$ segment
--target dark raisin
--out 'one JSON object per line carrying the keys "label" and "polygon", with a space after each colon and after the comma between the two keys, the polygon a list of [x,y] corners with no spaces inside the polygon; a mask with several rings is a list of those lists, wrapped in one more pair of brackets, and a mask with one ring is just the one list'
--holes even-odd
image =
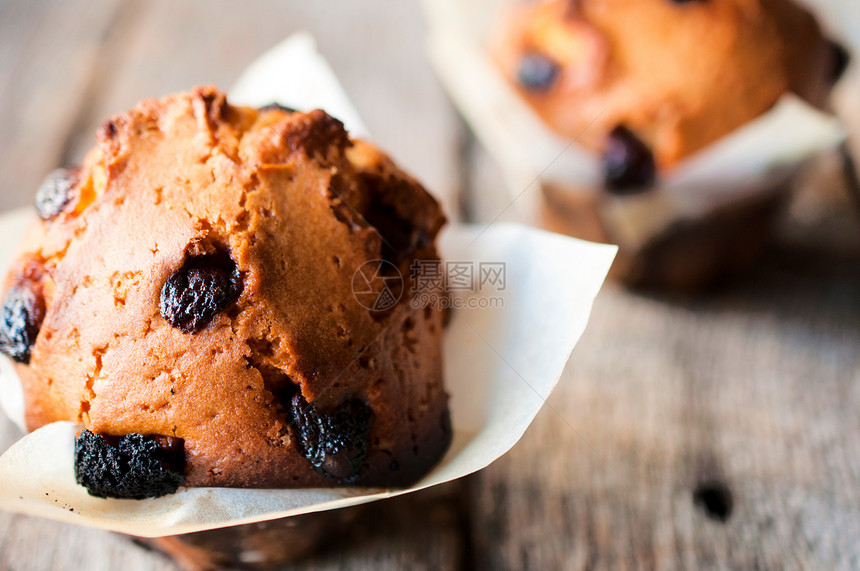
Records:
{"label": "dark raisin", "polygon": [[843,76],[851,61],[851,56],[844,46],[834,41],[829,41],[832,55],[832,62],[829,75],[831,82],[836,83]]}
{"label": "dark raisin", "polygon": [[603,156],[603,165],[606,188],[616,194],[631,194],[646,189],[654,184],[656,177],[656,167],[654,157],[650,149],[626,127],[618,126],[610,133],[607,146]]}
{"label": "dark raisin", "polygon": [[429,246],[432,241],[427,234],[410,220],[399,216],[394,207],[384,203],[380,195],[375,195],[365,215],[366,222],[374,227],[379,233],[382,239],[381,257],[395,266],[399,266],[402,261],[413,255],[416,251]]}
{"label": "dark raisin", "polygon": [[42,219],[48,220],[58,215],[72,199],[74,188],[78,181],[78,169],[56,169],[47,176],[40,186],[36,194],[35,203],[36,210]]}
{"label": "dark raisin", "polygon": [[32,284],[24,285],[13,286],[7,294],[3,302],[0,318],[0,351],[15,361],[24,364],[29,364],[32,349],[41,328],[45,312],[44,301]]}
{"label": "dark raisin", "polygon": [[520,85],[527,90],[535,92],[541,92],[550,89],[555,83],[558,77],[560,70],[560,66],[554,61],[545,55],[538,53],[527,53],[522,57],[517,74],[517,80]]}
{"label": "dark raisin", "polygon": [[185,467],[184,442],[180,439],[165,437],[148,437],[135,433],[119,437],[102,436],[84,429],[75,441],[75,470],[77,482],[87,488],[89,495],[106,498],[139,499],[159,497],[175,493],[185,481],[184,471]]}
{"label": "dark raisin", "polygon": [[337,479],[344,483],[354,482],[358,477],[367,457],[369,436],[373,417],[372,411],[362,402],[354,399],[346,401],[332,411],[319,410],[315,405],[307,402],[301,394],[295,394],[291,403],[292,425],[298,437],[298,441],[301,452],[311,463],[317,472],[325,477]]}
{"label": "dark raisin", "polygon": [[261,107],[257,111],[263,112],[268,111],[272,111],[276,110],[286,112],[291,114],[297,112],[297,110],[293,108],[286,106],[280,104],[276,102],[273,102],[269,104]]}
{"label": "dark raisin", "polygon": [[238,299],[243,289],[241,276],[234,261],[226,254],[214,254],[195,257],[186,261],[183,266],[168,278],[161,291],[160,309],[162,315],[170,324],[186,333],[198,332],[208,325],[216,315]]}

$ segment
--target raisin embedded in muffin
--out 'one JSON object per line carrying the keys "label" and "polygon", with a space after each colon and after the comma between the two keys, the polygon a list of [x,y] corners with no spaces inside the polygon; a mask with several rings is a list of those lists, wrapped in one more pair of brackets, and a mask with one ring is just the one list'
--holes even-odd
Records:
{"label": "raisin embedded in muffin", "polygon": [[789,0],[540,0],[512,6],[494,39],[492,51],[504,74],[551,128],[601,154],[611,147],[610,133],[619,128],[628,130],[653,152],[659,168],[667,168],[769,110],[789,90],[822,105],[840,68],[844,66],[845,52],[824,38],[813,16]]}
{"label": "raisin embedded in muffin", "polygon": [[144,497],[168,493],[180,485],[250,487],[399,486],[412,484],[438,461],[450,443],[451,429],[441,369],[442,311],[411,307],[408,294],[384,311],[369,310],[356,300],[352,288],[353,274],[365,263],[382,259],[403,276],[403,293],[410,289],[409,266],[415,259],[438,260],[434,241],[445,220],[434,198],[369,143],[351,140],[340,122],[318,110],[304,114],[275,104],[258,110],[230,105],[217,89],[205,86],[188,93],[145,102],[105,123],[81,169],[55,173],[39,193],[40,218],[25,238],[23,253],[7,279],[0,322],[0,350],[16,360],[25,393],[27,425],[32,430],[54,421],[78,421],[85,429],[77,441],[78,479],[99,496]]}

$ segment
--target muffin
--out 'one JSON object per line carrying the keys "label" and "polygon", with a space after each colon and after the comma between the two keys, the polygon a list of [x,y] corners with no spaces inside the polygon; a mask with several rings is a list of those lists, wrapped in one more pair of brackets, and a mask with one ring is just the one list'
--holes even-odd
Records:
{"label": "muffin", "polygon": [[828,109],[830,90],[848,63],[846,51],[825,37],[813,15],[787,0],[542,0],[508,5],[489,43],[489,53],[506,81],[553,133],[593,155],[594,172],[583,175],[588,182],[541,178],[543,199],[539,222],[548,228],[581,238],[618,244],[621,251],[610,275],[632,286],[683,292],[699,290],[752,265],[767,247],[788,190],[792,170],[780,163],[767,183],[752,179],[750,186],[726,188],[713,180],[667,189],[684,162],[772,109],[789,93],[822,110]]}
{"label": "muffin", "polygon": [[[275,104],[258,110],[232,105],[212,86],[144,103],[105,122],[81,168],[53,172],[37,195],[38,219],[24,238],[19,257],[6,280],[0,324],[0,350],[15,361],[25,394],[27,426],[31,431],[54,421],[74,421],[83,427],[76,443],[76,475],[93,495],[142,499],[174,492],[179,485],[272,488],[352,486],[407,487],[440,460],[451,440],[451,428],[441,368],[442,312],[410,304],[410,265],[416,260],[439,260],[434,241],[446,220],[434,198],[371,144],[350,139],[340,122],[319,110],[303,113]],[[377,268],[369,277],[384,285],[385,303],[368,306],[357,296],[354,277],[367,275],[366,266]]]}
{"label": "muffin", "polygon": [[[534,3],[513,5],[495,41],[494,52],[501,69],[535,111],[559,134],[607,157],[607,186],[624,187],[626,182],[648,182],[654,178],[652,161],[660,169],[667,169],[770,109],[786,92],[794,92],[824,106],[834,76],[844,64],[844,52],[825,39],[813,15],[787,0],[547,0]],[[622,159],[625,153],[636,163],[625,170]]]}

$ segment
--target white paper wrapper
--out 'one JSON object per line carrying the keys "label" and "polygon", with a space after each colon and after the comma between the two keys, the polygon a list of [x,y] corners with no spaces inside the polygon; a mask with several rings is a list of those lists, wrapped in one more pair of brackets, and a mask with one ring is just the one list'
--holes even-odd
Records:
{"label": "white paper wrapper", "polygon": [[[553,133],[502,76],[488,52],[489,38],[505,7],[517,0],[422,0],[430,25],[429,52],[435,68],[446,88],[482,143],[496,160],[506,177],[512,198],[516,198],[522,219],[533,220],[541,193],[532,188],[536,180],[586,193],[596,193],[604,186],[599,156]],[[772,188],[789,177],[804,159],[839,144],[845,137],[844,129],[836,117],[821,112],[789,93],[770,111],[684,161],[670,173],[664,173],[654,191],[636,196],[634,200],[607,199],[605,216],[623,220],[614,238],[623,246],[638,247],[675,221],[693,219],[733,200]],[[833,1],[822,7],[833,9]]]}
{"label": "white paper wrapper", "polygon": [[[448,230],[440,241],[445,259],[461,262],[500,262],[506,264],[507,282],[503,290],[458,293],[462,299],[492,296],[502,301],[491,308],[456,310],[444,340],[446,386],[450,392],[454,442],[442,462],[416,486],[406,490],[373,490],[350,488],[299,490],[260,490],[210,488],[184,489],[172,496],[142,501],[97,499],[75,484],[73,465],[73,440],[78,427],[70,423],[53,423],[23,438],[0,457],[0,504],[4,509],[146,537],[180,534],[351,506],[408,493],[460,478],[486,467],[516,444],[553,390],[587,322],[593,302],[617,250],[514,225],[497,225],[488,229],[459,227]],[[244,102],[260,104],[275,101],[295,107],[321,107],[308,92],[331,104],[334,114],[360,127],[361,123],[327,66],[322,65],[309,37],[303,36],[280,45],[252,66],[237,88]],[[22,211],[0,216],[0,275],[4,275],[31,212]],[[19,418],[22,409],[19,382],[6,362],[0,372],[0,394],[8,415]],[[272,84],[269,79],[278,76],[290,77],[292,82]]]}

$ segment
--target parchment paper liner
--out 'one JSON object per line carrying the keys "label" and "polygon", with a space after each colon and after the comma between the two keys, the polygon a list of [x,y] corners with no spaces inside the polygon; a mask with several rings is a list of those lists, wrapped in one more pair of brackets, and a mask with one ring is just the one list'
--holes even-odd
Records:
{"label": "parchment paper liner", "polygon": [[[264,490],[209,488],[183,489],[174,495],[146,501],[108,500],[90,497],[85,489],[75,484],[73,469],[73,440],[78,427],[71,423],[53,423],[22,438],[0,457],[0,506],[11,511],[147,537],[182,534],[356,505],[416,491],[459,478],[486,467],[516,444],[553,390],[588,320],[593,301],[614,258],[616,247],[593,244],[515,225],[501,224],[487,228],[453,227],[440,240],[445,259],[460,262],[500,262],[506,264],[506,283],[503,289],[455,292],[462,301],[499,298],[503,307],[456,310],[444,339],[446,385],[450,393],[455,442],[441,463],[417,485],[407,490],[376,490],[349,488],[301,490]],[[315,54],[312,38],[300,34],[276,48],[249,70],[238,86],[236,101],[259,103],[274,101],[305,108],[291,90],[305,92],[308,88],[282,82],[278,90],[269,91],[271,76],[302,77],[315,84],[339,87],[330,72],[316,57],[293,57],[296,51]],[[14,254],[14,247],[33,215],[27,210],[0,216],[0,274],[4,275]],[[20,423],[21,399],[17,380],[6,361],[0,372],[0,396],[6,412]],[[335,115],[349,119],[350,105],[333,97],[328,109]],[[352,124],[361,129],[360,119]]]}
{"label": "parchment paper liner", "polygon": [[[489,37],[504,8],[511,0],[422,0],[430,25],[429,53],[437,73],[467,121],[503,171],[522,220],[537,220],[541,192],[530,187],[543,185],[589,195],[604,194],[595,204],[614,242],[633,252],[678,221],[697,220],[728,204],[780,187],[806,158],[837,145],[845,138],[844,130],[836,117],[818,111],[794,95],[786,94],[773,109],[680,163],[672,172],[663,174],[655,188],[630,198],[613,197],[601,192],[603,184],[599,156],[553,133],[502,76],[488,53]],[[837,1],[817,8],[830,10],[826,22],[839,22]]]}

